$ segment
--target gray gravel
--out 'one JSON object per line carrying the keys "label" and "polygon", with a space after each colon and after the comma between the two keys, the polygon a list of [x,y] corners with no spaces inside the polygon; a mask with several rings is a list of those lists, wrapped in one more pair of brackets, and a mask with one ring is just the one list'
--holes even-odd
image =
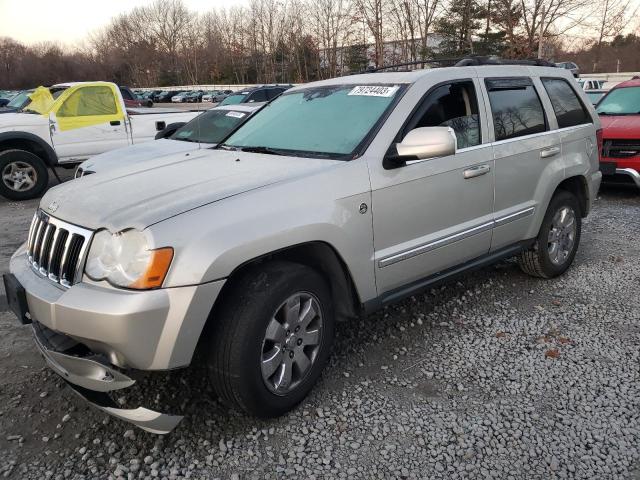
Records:
{"label": "gray gravel", "polygon": [[[149,405],[166,401],[182,407],[188,416],[174,433],[164,437],[146,433],[91,409],[73,395],[56,376],[46,370],[31,343],[28,330],[17,326],[13,316],[0,312],[0,478],[32,479],[147,478],[173,479],[334,478],[452,478],[551,479],[555,478],[640,479],[640,305],[640,196],[636,191],[605,189],[584,226],[582,245],[573,268],[563,277],[546,282],[524,276],[512,262],[505,262],[382,311],[364,321],[339,324],[333,357],[320,383],[299,408],[286,417],[269,421],[250,419],[225,408],[206,393],[211,391],[195,369],[143,380]],[[12,204],[0,200],[0,271],[6,271],[8,256],[24,236],[35,204]],[[0,310],[6,310],[6,299],[0,296]]]}

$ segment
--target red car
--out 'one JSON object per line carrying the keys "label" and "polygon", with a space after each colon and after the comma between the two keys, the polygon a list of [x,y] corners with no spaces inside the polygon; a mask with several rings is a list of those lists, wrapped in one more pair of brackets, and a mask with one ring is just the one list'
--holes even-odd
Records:
{"label": "red car", "polygon": [[145,107],[153,107],[153,102],[149,99],[142,99],[140,98],[126,86],[120,86],[119,88],[125,104],[126,108]]}
{"label": "red car", "polygon": [[640,188],[640,79],[634,79],[620,83],[606,94],[597,104],[596,110],[600,117],[603,129],[602,140],[602,153],[600,167],[603,174],[603,181],[619,183],[634,184]]}

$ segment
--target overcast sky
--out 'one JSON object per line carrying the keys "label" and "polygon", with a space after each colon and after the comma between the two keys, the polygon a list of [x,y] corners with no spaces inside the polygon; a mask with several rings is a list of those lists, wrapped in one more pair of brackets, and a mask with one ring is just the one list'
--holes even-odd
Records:
{"label": "overcast sky", "polygon": [[[74,44],[82,40],[92,31],[105,25],[111,17],[129,10],[135,7],[150,4],[153,0],[106,0],[102,1],[92,0],[0,0],[0,36],[8,36],[27,44],[42,41],[52,41],[68,45]],[[200,12],[208,11],[216,7],[228,6],[245,3],[246,0],[183,0],[188,8]]]}
{"label": "overcast sky", "polygon": [[[107,24],[113,16],[128,11],[137,6],[150,4],[153,0],[0,0],[0,36],[8,36],[27,44],[43,41],[52,41],[67,46],[71,46],[80,42],[86,38],[89,33]],[[189,9],[200,12],[206,12],[216,7],[220,7],[246,3],[247,0],[183,0]],[[631,0],[635,9],[640,5],[640,0]],[[637,18],[631,21],[636,27]]]}

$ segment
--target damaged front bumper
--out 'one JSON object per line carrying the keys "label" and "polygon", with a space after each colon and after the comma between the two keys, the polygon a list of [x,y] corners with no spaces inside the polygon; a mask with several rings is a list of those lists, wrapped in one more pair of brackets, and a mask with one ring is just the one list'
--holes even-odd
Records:
{"label": "damaged front bumper", "polygon": [[93,352],[83,345],[66,336],[45,327],[37,322],[33,322],[33,331],[36,345],[50,368],[63,378],[74,391],[93,406],[115,417],[133,424],[147,431],[158,434],[166,434],[173,430],[184,417],[161,413],[142,407],[132,409],[120,408],[108,393],[130,387],[136,382],[109,364],[104,356]]}

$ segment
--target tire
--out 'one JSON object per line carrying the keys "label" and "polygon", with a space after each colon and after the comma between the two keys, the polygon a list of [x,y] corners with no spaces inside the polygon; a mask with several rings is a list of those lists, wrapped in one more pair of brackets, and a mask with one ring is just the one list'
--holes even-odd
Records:
{"label": "tire", "polygon": [[16,149],[0,152],[0,194],[8,199],[20,201],[35,198],[41,195],[48,185],[49,179],[47,168],[44,162],[41,158],[30,152]]}
{"label": "tire", "polygon": [[[329,287],[323,277],[311,268],[295,263],[274,261],[249,272],[237,280],[225,294],[221,306],[217,308],[212,319],[214,325],[205,347],[210,380],[215,391],[223,402],[229,406],[261,418],[275,417],[287,413],[303,400],[317,381],[329,357],[334,333],[334,314]],[[292,308],[290,317],[284,317],[284,304],[288,299],[295,306],[295,295],[303,295],[299,310]],[[279,336],[273,322],[279,323],[284,338],[288,339],[280,344],[266,338]],[[301,314],[315,299],[319,316]],[[307,369],[303,370],[296,361],[301,351],[310,362]],[[314,338],[316,345],[304,345],[302,338],[309,338],[315,328]],[[291,370],[290,384],[283,380],[278,387],[278,380],[286,378],[286,364]],[[303,319],[299,326],[301,330],[294,329],[295,321],[288,323],[293,318]],[[270,366],[279,365],[269,377]],[[305,318],[310,320],[305,328],[302,324]],[[275,361],[264,361],[268,357]]]}
{"label": "tire", "polygon": [[[578,199],[569,192],[560,190],[554,195],[549,205],[541,226],[539,233],[532,248],[521,253],[518,259],[518,263],[523,272],[533,276],[547,279],[559,276],[567,270],[572,263],[578,248],[581,236],[581,211]],[[563,212],[567,212],[562,221]],[[566,225],[558,224],[559,220]]]}

